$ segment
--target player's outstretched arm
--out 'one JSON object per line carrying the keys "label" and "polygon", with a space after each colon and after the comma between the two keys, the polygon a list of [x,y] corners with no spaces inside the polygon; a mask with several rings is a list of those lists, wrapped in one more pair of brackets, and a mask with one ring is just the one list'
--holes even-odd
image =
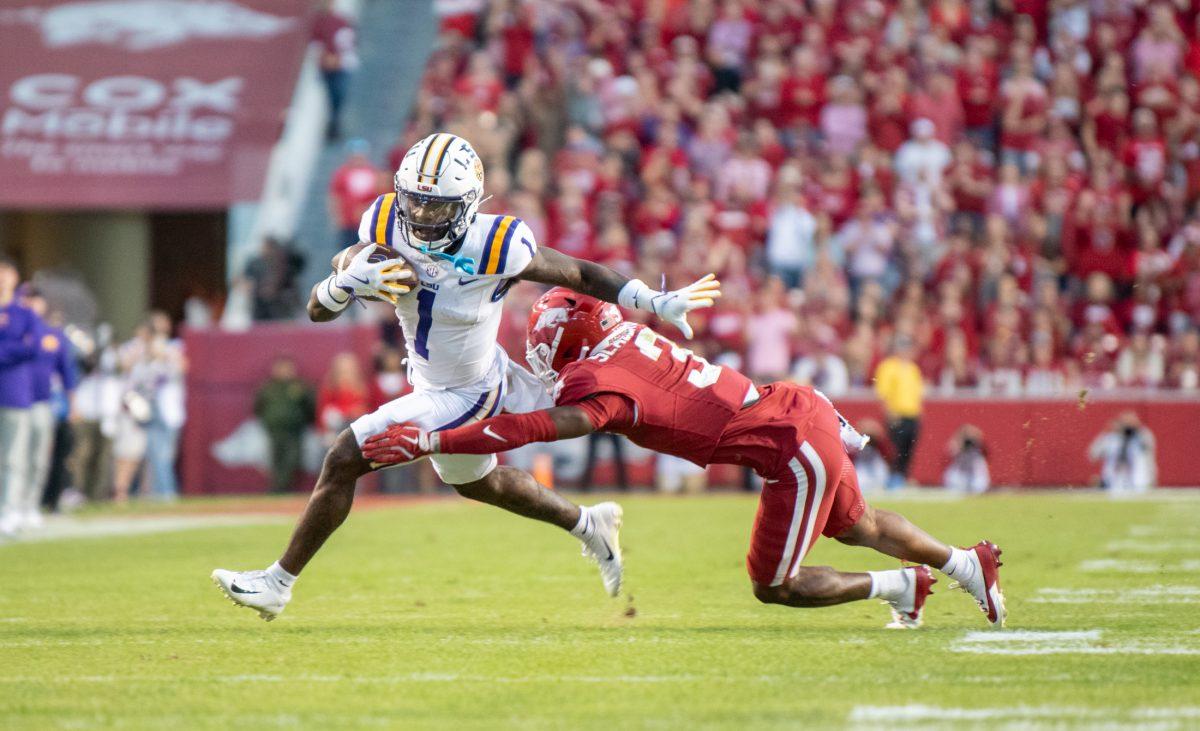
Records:
{"label": "player's outstretched arm", "polygon": [[720,294],[720,283],[712,273],[681,289],[669,291],[654,290],[640,280],[628,278],[605,266],[577,259],[547,248],[539,248],[529,265],[521,274],[519,278],[545,284],[561,286],[625,307],[647,311],[676,326],[689,340],[694,334],[687,320],[687,314],[693,310],[711,306]]}
{"label": "player's outstretched arm", "polygon": [[548,442],[578,437],[597,430],[585,409],[576,406],[562,406],[523,414],[504,414],[458,428],[437,432],[425,432],[415,425],[407,423],[395,425],[384,432],[368,439],[362,446],[363,457],[377,465],[408,463],[432,454],[444,453],[463,454],[491,454],[517,448],[533,442]]}

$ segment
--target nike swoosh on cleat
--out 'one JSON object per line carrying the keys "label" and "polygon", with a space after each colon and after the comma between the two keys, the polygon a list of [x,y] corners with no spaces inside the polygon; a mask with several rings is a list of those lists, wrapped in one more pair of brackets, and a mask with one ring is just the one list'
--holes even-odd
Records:
{"label": "nike swoosh on cleat", "polygon": [[262,592],[246,590],[239,587],[235,582],[230,585],[230,590],[235,593],[242,594],[257,594]]}
{"label": "nike swoosh on cleat", "polygon": [[611,549],[605,540],[601,539],[602,543],[604,547],[608,553],[608,557],[604,560],[610,561],[614,559],[614,555]]}

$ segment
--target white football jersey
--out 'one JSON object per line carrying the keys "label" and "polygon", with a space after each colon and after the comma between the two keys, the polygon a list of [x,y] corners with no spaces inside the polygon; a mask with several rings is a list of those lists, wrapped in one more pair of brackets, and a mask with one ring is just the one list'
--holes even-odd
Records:
{"label": "white football jersey", "polygon": [[529,226],[513,216],[478,214],[466,233],[457,255],[475,259],[477,275],[464,275],[449,262],[426,255],[406,243],[395,219],[394,193],[380,196],[364,215],[359,228],[360,240],[393,248],[411,264],[421,283],[418,289],[399,298],[396,310],[407,345],[410,379],[417,387],[446,389],[464,387],[489,378],[498,379],[502,376],[494,367],[499,346],[496,341],[502,314],[503,297],[535,256],[538,247]]}

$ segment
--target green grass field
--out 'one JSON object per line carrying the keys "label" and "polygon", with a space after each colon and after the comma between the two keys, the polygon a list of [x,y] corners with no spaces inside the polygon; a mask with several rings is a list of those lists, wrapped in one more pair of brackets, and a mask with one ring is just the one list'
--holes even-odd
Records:
{"label": "green grass field", "polygon": [[[992,634],[969,596],[937,585],[920,632],[884,630],[888,610],[873,601],[814,611],[761,606],[749,593],[743,558],[755,503],[750,497],[624,499],[628,598],[607,599],[593,566],[578,555],[575,541],[559,531],[458,499],[355,513],[309,568],[283,618],[271,624],[229,604],[208,581],[212,567],[259,568],[278,556],[291,522],[0,546],[0,729],[176,728],[822,728],[1197,728],[1200,720],[1200,496],[1177,495],[1118,503],[1095,495],[1002,495],[969,500],[879,500],[947,540],[967,544],[987,536],[1002,547],[1010,629]],[[852,570],[895,566],[884,558],[822,539],[808,560]]]}

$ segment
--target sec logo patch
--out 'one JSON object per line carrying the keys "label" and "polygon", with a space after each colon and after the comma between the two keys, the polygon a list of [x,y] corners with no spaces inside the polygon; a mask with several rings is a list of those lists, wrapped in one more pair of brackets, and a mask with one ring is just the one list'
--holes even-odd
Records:
{"label": "sec logo patch", "polygon": [[53,353],[58,351],[60,344],[58,337],[52,334],[45,334],[41,340],[41,346],[44,351]]}

